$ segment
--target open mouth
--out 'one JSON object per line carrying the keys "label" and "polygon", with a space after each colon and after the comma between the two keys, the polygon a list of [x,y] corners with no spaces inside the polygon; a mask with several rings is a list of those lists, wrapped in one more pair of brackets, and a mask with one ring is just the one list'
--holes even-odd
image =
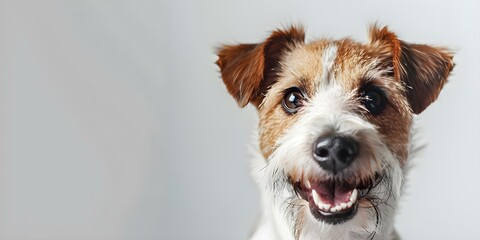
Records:
{"label": "open mouth", "polygon": [[366,182],[362,184],[351,184],[347,182],[335,180],[329,180],[317,181],[307,180],[304,182],[297,182],[293,183],[295,191],[301,196],[301,198],[309,202],[309,207],[312,214],[316,219],[332,224],[337,224],[342,223],[354,217],[357,212],[359,200],[365,197],[378,181],[379,178],[377,174],[375,180]]}

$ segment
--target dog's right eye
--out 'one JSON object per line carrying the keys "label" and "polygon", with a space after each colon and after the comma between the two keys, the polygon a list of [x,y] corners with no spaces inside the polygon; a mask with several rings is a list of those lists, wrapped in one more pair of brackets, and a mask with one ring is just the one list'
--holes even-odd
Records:
{"label": "dog's right eye", "polygon": [[365,107],[371,114],[376,115],[380,114],[385,108],[387,100],[387,99],[383,90],[382,90],[378,87],[372,85],[368,85],[363,89],[362,96],[363,97],[362,101]]}
{"label": "dog's right eye", "polygon": [[300,89],[299,89],[295,87],[286,90],[282,101],[282,106],[286,112],[292,114],[296,113],[301,106],[302,106],[304,97]]}

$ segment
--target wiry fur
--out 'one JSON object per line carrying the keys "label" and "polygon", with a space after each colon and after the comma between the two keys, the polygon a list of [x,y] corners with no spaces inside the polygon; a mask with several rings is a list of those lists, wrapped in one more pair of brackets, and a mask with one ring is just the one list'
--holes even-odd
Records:
{"label": "wiry fur", "polygon": [[[305,44],[303,30],[295,28],[274,31],[265,42],[258,44],[243,44],[235,46],[225,46],[219,50],[217,63],[221,69],[223,79],[229,90],[241,107],[250,102],[257,107],[259,115],[258,145],[252,166],[253,175],[261,190],[264,209],[258,227],[250,239],[396,239],[393,226],[394,212],[400,197],[409,158],[414,148],[412,137],[412,114],[421,112],[436,99],[453,66],[452,55],[444,49],[404,42],[386,28],[379,29],[375,26],[370,29],[370,42],[364,45],[349,39],[335,40],[324,39]],[[353,218],[339,224],[332,225],[315,218],[310,211],[309,202],[299,196],[295,184],[310,181],[332,181],[369,186],[358,201],[358,210]],[[336,174],[326,171],[312,159],[312,144],[319,137],[333,134],[351,137],[359,143],[359,154],[349,167]],[[365,85],[375,85],[385,92],[388,104],[381,114],[372,116],[362,104],[361,90]],[[304,90],[305,98],[301,109],[294,114],[286,113],[280,104],[286,89],[296,87]]]}
{"label": "wiry fur", "polygon": [[[267,192],[263,196],[268,198],[273,205],[273,211],[285,214],[281,218],[287,220],[288,229],[292,229],[296,239],[352,239],[357,238],[366,239],[370,236],[376,235],[378,239],[386,239],[381,233],[390,233],[392,220],[393,215],[388,213],[393,211],[400,193],[400,189],[403,175],[399,162],[390,152],[379,137],[374,126],[358,117],[349,113],[349,99],[352,94],[341,92],[340,88],[333,85],[324,90],[320,90],[312,102],[312,106],[307,106],[305,111],[295,125],[290,128],[278,142],[276,150],[262,166],[252,170],[261,176],[259,180],[260,187]],[[320,223],[312,217],[308,209],[308,203],[298,198],[295,194],[286,172],[295,173],[298,178],[312,176],[319,179],[332,177],[341,178],[352,178],[352,182],[372,176],[358,176],[361,174],[375,172],[385,172],[384,179],[369,193],[372,197],[361,204],[361,208],[354,219],[340,225],[331,226]],[[345,135],[352,135],[362,139],[363,144],[371,149],[361,153],[358,161],[350,168],[335,177],[318,167],[311,158],[311,144],[316,137],[332,132]],[[284,238],[280,239],[291,239],[291,237]]]}

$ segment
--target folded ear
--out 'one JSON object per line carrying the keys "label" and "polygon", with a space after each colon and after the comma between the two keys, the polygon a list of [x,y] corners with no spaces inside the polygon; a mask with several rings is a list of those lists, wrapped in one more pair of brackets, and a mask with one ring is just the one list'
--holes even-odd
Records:
{"label": "folded ear", "polygon": [[222,78],[229,92],[236,100],[240,107],[244,107],[250,102],[258,107],[264,98],[264,94],[267,90],[276,80],[276,75],[280,68],[279,63],[284,53],[290,50],[298,44],[304,43],[305,34],[302,27],[291,27],[284,30],[275,30],[264,42],[256,44],[249,44],[227,45],[220,47],[217,51],[218,59],[216,63],[220,68]]}
{"label": "folded ear", "polygon": [[373,25],[370,30],[370,44],[377,44],[381,47],[386,47],[391,55],[394,75],[397,80],[403,81],[406,88],[406,97],[414,114],[418,114],[428,107],[432,102],[436,100],[443,86],[446,82],[449,75],[454,66],[452,53],[443,48],[438,48],[420,44],[412,44],[399,40],[396,35],[385,27],[380,29]]}

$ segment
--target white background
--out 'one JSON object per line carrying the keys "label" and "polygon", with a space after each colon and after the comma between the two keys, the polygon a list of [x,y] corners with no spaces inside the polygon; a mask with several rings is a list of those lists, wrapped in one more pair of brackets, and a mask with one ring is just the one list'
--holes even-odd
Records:
{"label": "white background", "polygon": [[387,24],[407,41],[447,46],[456,50],[456,68],[440,97],[421,117],[420,124],[429,147],[415,163],[396,221],[396,226],[404,239],[480,239],[480,123],[480,1],[421,1],[229,1],[45,1],[0,0],[0,239],[245,239],[253,224],[259,208],[258,192],[249,177],[247,144],[256,121],[255,108],[239,109],[222,84],[215,62],[214,47],[226,42],[255,42],[265,38],[272,29],[293,22],[307,25],[307,39],[325,36],[340,38],[349,36],[365,42],[368,23]]}

